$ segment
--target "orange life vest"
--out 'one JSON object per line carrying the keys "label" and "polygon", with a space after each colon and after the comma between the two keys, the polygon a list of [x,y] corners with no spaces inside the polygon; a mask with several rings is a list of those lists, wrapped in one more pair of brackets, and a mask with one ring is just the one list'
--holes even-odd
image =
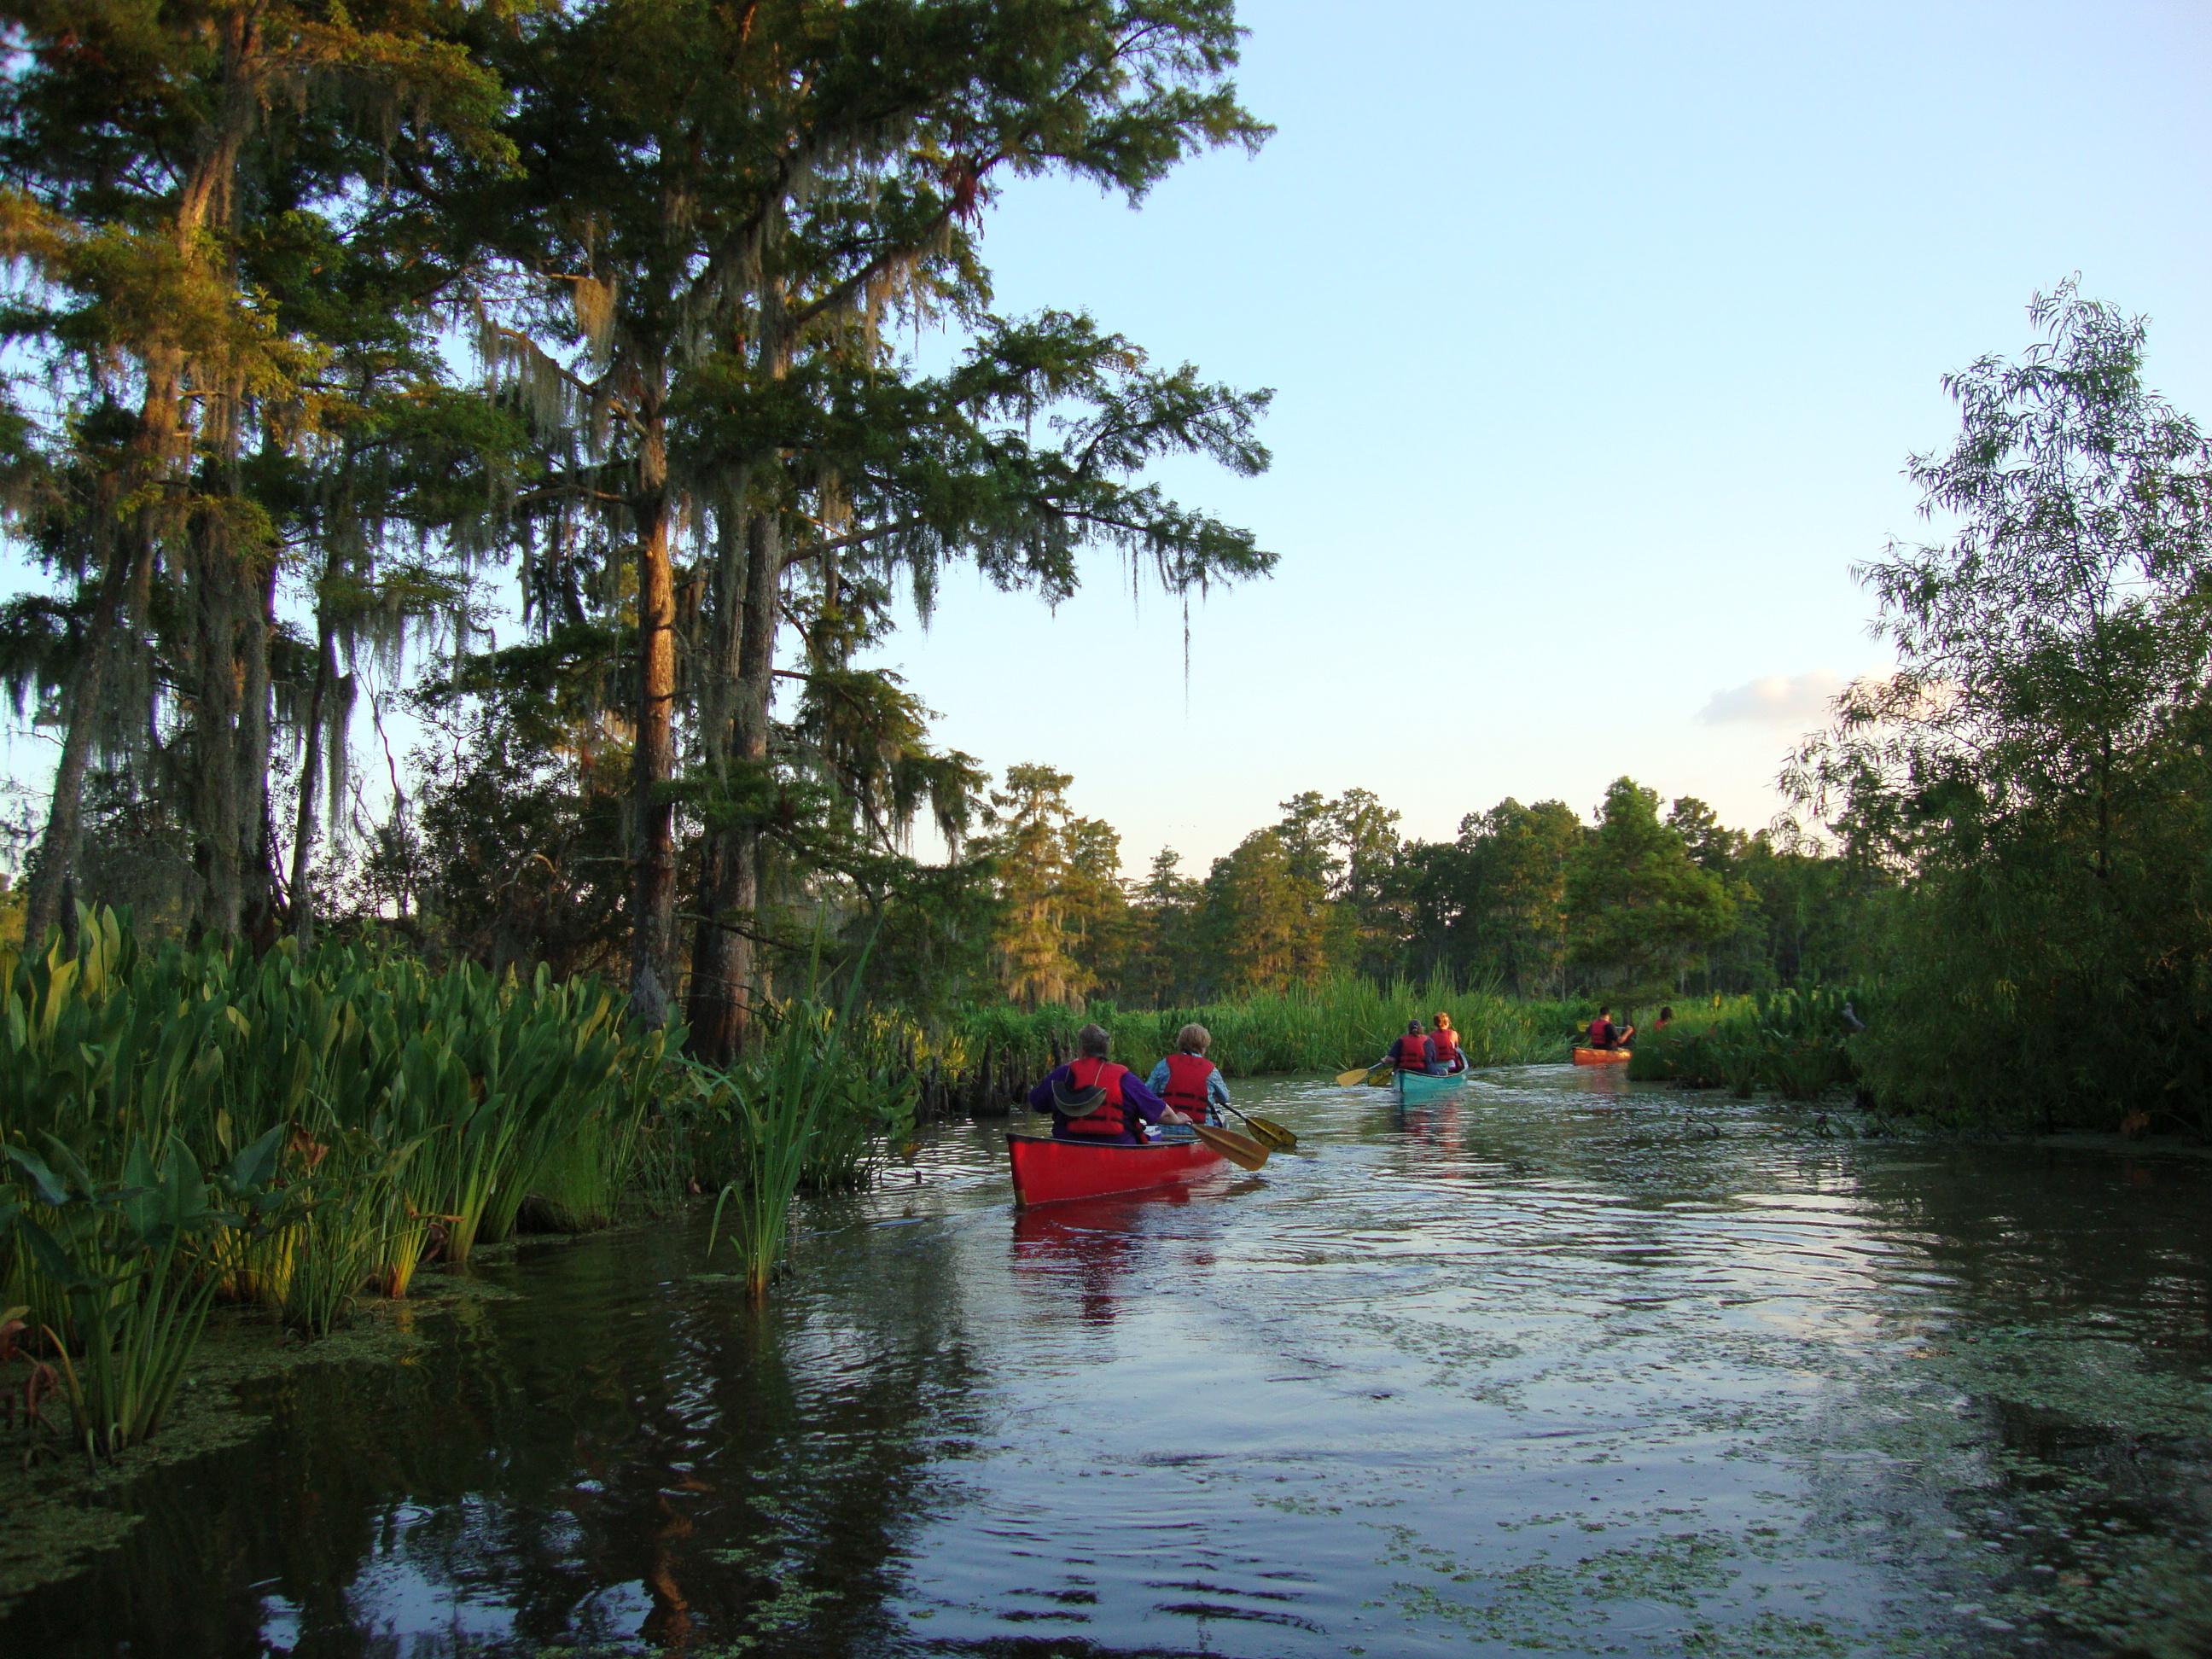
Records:
{"label": "orange life vest", "polygon": [[1209,1109],[1208,1081],[1217,1069],[1214,1063],[1201,1055],[1180,1053],[1168,1054],[1165,1060],[1169,1076],[1162,1095],[1168,1103],[1188,1115],[1203,1120]]}
{"label": "orange life vest", "polygon": [[[1135,1133],[1122,1090],[1121,1079],[1129,1074],[1128,1068],[1104,1060],[1079,1059],[1068,1064],[1068,1085],[1076,1090],[1102,1087],[1105,1094],[1097,1106],[1085,1116],[1070,1116],[1064,1113],[1058,1113],[1066,1133],[1073,1136],[1117,1138]],[[1091,1067],[1087,1076],[1083,1068]]]}
{"label": "orange life vest", "polygon": [[1455,1035],[1451,1030],[1447,1028],[1432,1030],[1426,1038],[1432,1049],[1434,1062],[1449,1069],[1459,1058],[1459,1050]]}

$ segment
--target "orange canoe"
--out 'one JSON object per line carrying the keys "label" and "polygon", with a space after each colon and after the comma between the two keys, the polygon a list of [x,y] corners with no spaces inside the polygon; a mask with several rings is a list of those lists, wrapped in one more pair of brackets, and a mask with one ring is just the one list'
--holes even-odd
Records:
{"label": "orange canoe", "polygon": [[1597,1049],[1577,1046],[1572,1051],[1572,1063],[1577,1066],[1599,1066],[1614,1064],[1627,1064],[1631,1058],[1631,1051],[1624,1048],[1608,1049]]}

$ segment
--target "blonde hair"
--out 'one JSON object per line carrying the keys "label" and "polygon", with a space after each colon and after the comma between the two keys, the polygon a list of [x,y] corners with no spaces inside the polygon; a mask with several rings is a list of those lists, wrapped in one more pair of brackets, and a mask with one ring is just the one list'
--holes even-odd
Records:
{"label": "blonde hair", "polygon": [[1184,1025],[1176,1035],[1176,1048],[1181,1052],[1201,1054],[1210,1046],[1211,1034],[1204,1025],[1194,1022]]}
{"label": "blonde hair", "polygon": [[1439,1030],[1451,1030],[1450,1016],[1446,1012],[1438,1012],[1433,1017],[1435,1027]]}

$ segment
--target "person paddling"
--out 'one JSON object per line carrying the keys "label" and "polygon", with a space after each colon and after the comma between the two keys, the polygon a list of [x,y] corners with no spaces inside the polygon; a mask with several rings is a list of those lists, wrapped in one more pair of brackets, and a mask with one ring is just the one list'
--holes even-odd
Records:
{"label": "person paddling", "polygon": [[1426,1040],[1431,1053],[1432,1067],[1440,1069],[1446,1073],[1455,1073],[1466,1069],[1467,1062],[1452,1027],[1449,1013],[1440,1011],[1433,1016],[1432,1025]]}
{"label": "person paddling", "polygon": [[1128,1068],[1109,1060],[1109,1037],[1104,1028],[1091,1023],[1077,1033],[1078,1058],[1055,1068],[1028,1092],[1027,1102],[1033,1109],[1052,1112],[1054,1138],[1111,1144],[1142,1144],[1145,1123],[1183,1124],[1191,1120],[1160,1098]]}
{"label": "person paddling", "polygon": [[1596,1017],[1589,1024],[1587,1033],[1588,1047],[1599,1050],[1610,1050],[1628,1046],[1635,1030],[1633,1024],[1617,1027],[1611,1020],[1609,1005],[1601,1006]]}
{"label": "person paddling", "polygon": [[1407,1032],[1394,1041],[1382,1062],[1398,1071],[1427,1074],[1436,1070],[1430,1045],[1425,1036],[1422,1022],[1417,1018],[1408,1021]]}
{"label": "person paddling", "polygon": [[1211,1042],[1210,1032],[1202,1025],[1193,1022],[1183,1026],[1176,1037],[1176,1051],[1159,1060],[1146,1079],[1146,1087],[1194,1122],[1220,1122],[1220,1115],[1212,1108],[1231,1103],[1225,1083],[1219,1068],[1206,1056]]}

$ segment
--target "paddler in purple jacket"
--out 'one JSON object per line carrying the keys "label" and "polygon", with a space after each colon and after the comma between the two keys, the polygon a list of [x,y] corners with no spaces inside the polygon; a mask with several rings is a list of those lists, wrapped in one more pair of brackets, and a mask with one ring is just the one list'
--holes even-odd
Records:
{"label": "paddler in purple jacket", "polygon": [[1110,1038],[1104,1029],[1092,1023],[1078,1031],[1078,1057],[1054,1069],[1028,1093],[1028,1103],[1036,1110],[1053,1112],[1054,1137],[1107,1144],[1140,1144],[1142,1123],[1184,1124],[1191,1120],[1161,1099],[1130,1070],[1107,1059]]}

